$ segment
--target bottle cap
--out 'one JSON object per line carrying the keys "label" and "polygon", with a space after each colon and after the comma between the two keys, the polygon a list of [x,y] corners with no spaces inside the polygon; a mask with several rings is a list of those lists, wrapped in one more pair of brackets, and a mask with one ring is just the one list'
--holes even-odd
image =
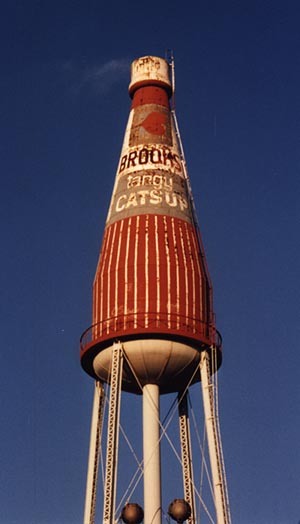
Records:
{"label": "bottle cap", "polygon": [[129,93],[132,98],[134,93],[140,87],[157,85],[166,88],[170,96],[172,92],[171,82],[169,76],[169,65],[167,61],[159,57],[151,56],[145,56],[134,61],[131,66],[131,81],[129,87]]}

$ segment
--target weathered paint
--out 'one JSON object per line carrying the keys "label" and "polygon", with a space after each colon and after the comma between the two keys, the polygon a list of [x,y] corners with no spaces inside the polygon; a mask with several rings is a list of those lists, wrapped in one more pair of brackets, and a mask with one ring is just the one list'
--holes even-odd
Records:
{"label": "weathered paint", "polygon": [[[200,332],[204,331],[207,312],[206,282],[203,276],[203,266],[194,229],[189,222],[165,215],[151,214],[140,214],[117,221],[106,229],[100,258],[94,284],[94,323],[98,325],[100,337],[112,329],[116,335],[116,324],[121,325],[116,336],[121,336],[128,322],[136,321],[140,327],[147,327],[150,318],[156,325],[167,320],[166,329],[182,325]],[[119,324],[122,317],[124,322]]]}
{"label": "weathered paint", "polygon": [[[135,363],[135,370],[143,382],[155,382],[164,390],[177,390],[186,378],[185,369],[198,364],[201,348],[208,347],[215,342],[215,329],[210,286],[203,250],[199,242],[176,133],[169,105],[170,85],[166,79],[167,64],[161,59],[133,65],[134,73],[129,89],[133,100],[124,139],[93,288],[93,328],[90,333],[92,338],[82,351],[82,364],[91,375],[100,374],[105,381],[108,377],[103,370],[109,367],[109,357],[106,351],[116,339],[125,341]],[[158,373],[153,363],[155,357],[162,367],[164,359],[168,360],[168,372]],[[176,385],[169,380],[174,374],[181,377]],[[138,392],[135,383],[123,387]],[[167,340],[179,343],[176,347],[168,344]],[[136,342],[130,345],[129,341],[140,341],[140,351]],[[143,342],[148,339],[153,339],[150,345]],[[138,361],[143,361],[143,366],[139,369]],[[157,356],[160,351],[163,355],[162,360]],[[136,360],[135,353],[141,352]]]}
{"label": "weathered paint", "polygon": [[129,86],[129,92],[132,97],[137,89],[146,85],[156,85],[163,86],[166,91],[170,93],[172,89],[169,74],[169,64],[164,60],[158,57],[150,56],[145,56],[134,61],[131,66],[131,82]]}

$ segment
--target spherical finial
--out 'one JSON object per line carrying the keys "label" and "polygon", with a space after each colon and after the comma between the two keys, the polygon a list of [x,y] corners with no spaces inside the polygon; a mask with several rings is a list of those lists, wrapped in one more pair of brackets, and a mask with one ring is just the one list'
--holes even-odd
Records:
{"label": "spherical finial", "polygon": [[144,514],[143,510],[138,504],[134,503],[127,503],[123,508],[121,514],[121,518],[125,524],[140,524],[144,518]]}
{"label": "spherical finial", "polygon": [[191,508],[189,504],[186,500],[182,499],[175,499],[175,500],[171,502],[168,509],[168,513],[172,519],[176,521],[179,524],[183,523],[186,520],[191,516]]}

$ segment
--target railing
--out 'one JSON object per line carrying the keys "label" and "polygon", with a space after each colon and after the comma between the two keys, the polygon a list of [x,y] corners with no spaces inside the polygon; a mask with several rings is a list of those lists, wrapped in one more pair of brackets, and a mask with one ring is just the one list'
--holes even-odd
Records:
{"label": "railing", "polygon": [[121,315],[103,320],[88,327],[83,333],[80,339],[80,344],[81,352],[85,351],[87,347],[99,341],[109,339],[116,337],[120,338],[123,336],[143,334],[160,334],[165,337],[169,334],[172,338],[175,336],[191,338],[200,342],[208,346],[214,345],[221,350],[222,342],[222,338],[220,334],[213,325],[195,318],[191,318],[184,315],[171,314],[167,313],[152,313],[148,312],[143,314],[139,313],[130,313],[126,315]]}

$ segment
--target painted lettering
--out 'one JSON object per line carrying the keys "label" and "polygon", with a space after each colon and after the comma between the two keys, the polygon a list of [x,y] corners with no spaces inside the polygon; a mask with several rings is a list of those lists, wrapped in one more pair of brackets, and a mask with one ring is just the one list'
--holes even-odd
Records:
{"label": "painted lettering", "polygon": [[161,163],[161,153],[159,149],[158,149],[155,148],[151,150],[150,155],[151,163],[155,164],[160,163]]}
{"label": "painted lettering", "polygon": [[177,197],[178,203],[179,201],[179,206],[181,210],[182,211],[183,211],[188,208],[188,204],[186,200],[182,195],[178,195]]}
{"label": "painted lettering", "polygon": [[162,201],[163,192],[161,190],[157,189],[154,189],[150,191],[150,198],[149,200],[150,204],[156,205],[161,203]]}
{"label": "painted lettering", "polygon": [[141,176],[139,175],[135,175],[137,176],[129,176],[128,179],[127,188],[139,186],[141,185]]}
{"label": "painted lettering", "polygon": [[131,206],[136,206],[138,205],[136,193],[131,193],[128,198],[126,205],[126,209]]}
{"label": "painted lettering", "polygon": [[139,164],[144,165],[142,164],[147,164],[148,162],[149,153],[148,149],[144,148],[139,152]]}
{"label": "painted lettering", "polygon": [[[161,175],[154,172],[154,174],[138,175],[128,175],[127,180],[127,189],[141,186],[153,186],[157,188],[163,188],[168,191],[172,191],[173,187],[173,180],[172,176]],[[181,186],[181,180],[177,180],[179,181]]]}
{"label": "painted lettering", "polygon": [[152,185],[153,183],[153,175],[144,175],[142,176],[141,185]]}
{"label": "painted lettering", "polygon": [[151,190],[141,190],[134,192],[129,193],[129,195],[124,194],[120,196],[117,200],[115,208],[116,212],[120,212],[126,209],[133,207],[149,205],[153,205],[164,204],[174,208],[178,206],[183,213],[188,209],[188,204],[185,198],[181,194],[174,192],[165,191],[160,188],[155,188]]}
{"label": "painted lettering", "polygon": [[145,191],[138,191],[137,195],[140,197],[140,205],[145,205],[146,203],[146,196],[150,195],[148,190],[143,190]]}
{"label": "painted lettering", "polygon": [[126,195],[121,195],[118,199],[116,205],[116,211],[118,212],[122,211],[125,207],[125,202],[122,201],[125,200],[126,202]]}
{"label": "painted lettering", "polygon": [[134,167],[136,164],[136,162],[135,161],[138,155],[137,151],[131,151],[129,154],[128,159],[128,163],[127,167],[129,168],[130,166]]}
{"label": "painted lettering", "polygon": [[176,170],[181,171],[181,167],[180,158],[177,154],[174,154],[173,156],[175,167]]}
{"label": "painted lettering", "polygon": [[165,194],[166,203],[170,206],[172,207],[176,207],[177,205],[177,199],[175,193],[171,193],[167,192]]}
{"label": "painted lettering", "polygon": [[120,165],[119,172],[121,172],[126,168],[127,156],[128,155],[124,155],[121,160]]}
{"label": "painted lettering", "polygon": [[178,154],[172,152],[172,150],[167,147],[163,146],[158,146],[149,148],[145,147],[139,150],[138,148],[130,151],[129,154],[123,155],[120,162],[119,173],[121,173],[125,170],[139,166],[144,166],[148,164],[160,165],[171,168],[180,173],[182,169],[181,162],[180,158]]}

